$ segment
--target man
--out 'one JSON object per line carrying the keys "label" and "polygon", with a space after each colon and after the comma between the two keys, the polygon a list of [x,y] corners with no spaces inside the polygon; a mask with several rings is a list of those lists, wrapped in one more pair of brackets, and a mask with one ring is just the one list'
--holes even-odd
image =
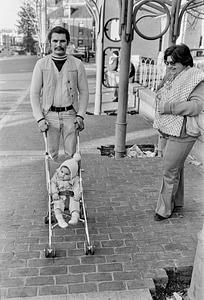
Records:
{"label": "man", "polygon": [[50,154],[55,161],[58,157],[60,139],[62,136],[64,150],[66,155],[66,159],[72,157],[76,151],[77,135],[77,131],[80,131],[84,129],[84,118],[87,108],[89,95],[87,78],[84,66],[80,60],[70,55],[66,55],[66,49],[70,40],[70,36],[68,30],[60,26],[52,28],[48,35],[48,40],[50,44],[51,54],[44,57],[37,62],[34,69],[31,83],[30,94],[31,104],[34,117],[36,120],[40,130],[43,132],[47,131],[48,137],[48,143]]}

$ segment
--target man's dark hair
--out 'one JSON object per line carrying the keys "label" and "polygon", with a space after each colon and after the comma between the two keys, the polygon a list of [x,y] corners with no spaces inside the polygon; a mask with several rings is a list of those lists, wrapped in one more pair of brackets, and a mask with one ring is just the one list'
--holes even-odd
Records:
{"label": "man's dark hair", "polygon": [[52,28],[49,33],[48,36],[48,41],[51,42],[52,34],[55,33],[61,34],[65,34],[66,36],[67,43],[71,42],[70,41],[70,36],[69,32],[66,28],[59,26],[55,26],[57,27]]}
{"label": "man's dark hair", "polygon": [[164,53],[164,61],[167,61],[167,57],[169,56],[171,57],[173,62],[176,63],[180,63],[184,66],[188,66],[193,67],[193,59],[190,50],[188,46],[184,44],[179,44],[181,45],[173,45],[167,48]]}

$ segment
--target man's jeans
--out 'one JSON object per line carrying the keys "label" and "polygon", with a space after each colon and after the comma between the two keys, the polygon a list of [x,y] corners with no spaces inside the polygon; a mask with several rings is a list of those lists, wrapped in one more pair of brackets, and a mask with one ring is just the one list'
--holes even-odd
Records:
{"label": "man's jeans", "polygon": [[62,142],[65,154],[66,154],[66,158],[72,157],[76,150],[77,137],[76,130],[75,122],[76,120],[76,113],[74,109],[73,109],[66,112],[53,112],[49,111],[47,115],[45,117],[49,124],[48,133],[48,143],[49,151],[51,155],[54,160],[58,158],[58,155],[60,143],[60,139],[62,136]]}

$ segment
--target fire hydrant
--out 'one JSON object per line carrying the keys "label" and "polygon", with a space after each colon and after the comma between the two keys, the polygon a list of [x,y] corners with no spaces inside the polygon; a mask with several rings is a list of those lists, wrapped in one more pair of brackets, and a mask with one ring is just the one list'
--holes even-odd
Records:
{"label": "fire hydrant", "polygon": [[198,240],[195,258],[194,261],[193,271],[191,281],[190,287],[188,291],[188,296],[190,300],[199,300],[204,299],[204,223],[202,229],[198,234]]}

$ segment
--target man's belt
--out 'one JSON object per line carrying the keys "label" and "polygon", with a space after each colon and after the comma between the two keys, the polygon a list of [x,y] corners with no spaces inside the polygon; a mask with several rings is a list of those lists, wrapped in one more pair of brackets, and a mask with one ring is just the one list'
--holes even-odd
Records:
{"label": "man's belt", "polygon": [[71,104],[70,106],[64,107],[60,107],[52,106],[50,107],[50,111],[55,112],[61,112],[68,111],[74,108],[73,107]]}

